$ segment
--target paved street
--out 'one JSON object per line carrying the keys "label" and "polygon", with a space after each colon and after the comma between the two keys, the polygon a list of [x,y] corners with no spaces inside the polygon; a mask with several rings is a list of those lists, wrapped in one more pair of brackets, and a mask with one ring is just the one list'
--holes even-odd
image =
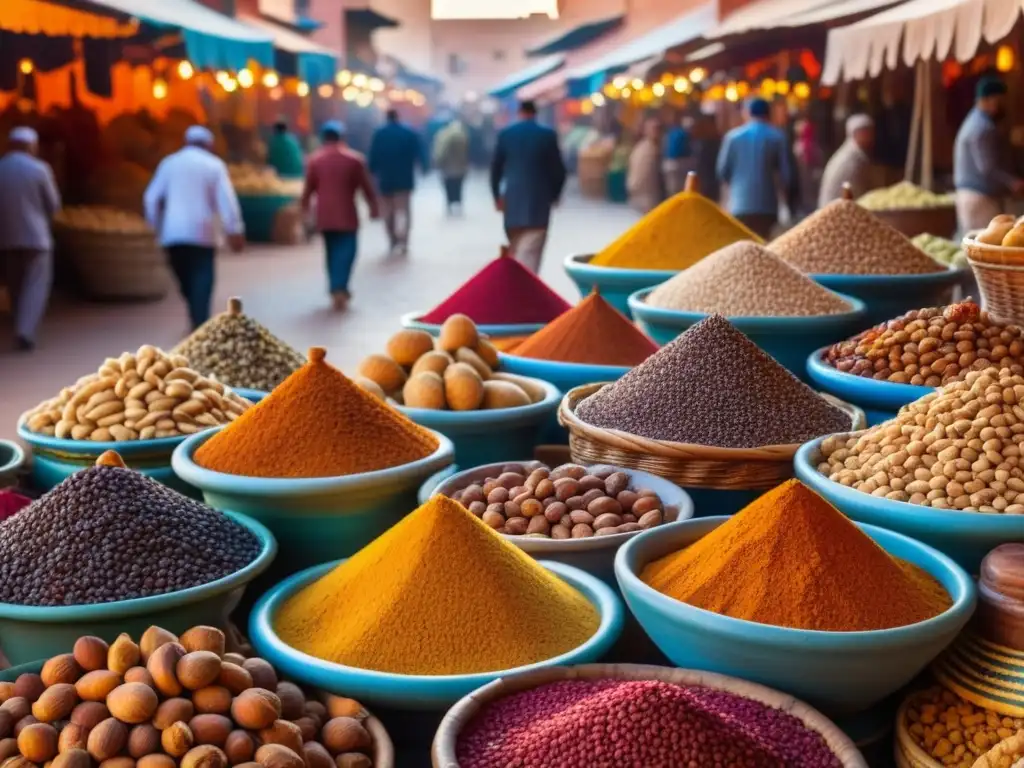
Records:
{"label": "paved street", "polygon": [[[364,226],[353,284],[354,304],[344,316],[329,311],[320,241],[293,248],[254,247],[241,256],[223,255],[219,258],[215,308],[224,306],[229,295],[242,296],[246,311],[300,350],[314,344],[328,347],[328,359],[348,372],[369,352],[381,350],[403,313],[435,305],[496,254],[503,239],[500,215],[494,211],[482,174],[467,182],[465,218],[444,218],[442,194],[436,177],[425,181],[414,197],[413,232],[409,256],[388,259],[383,226],[375,221]],[[95,370],[104,358],[150,343],[168,349],[180,339],[187,326],[185,309],[175,291],[160,303],[124,305],[55,300],[41,334],[39,348],[31,356],[9,353],[7,327],[0,336],[0,437],[13,438],[18,414],[82,375]],[[579,297],[560,266],[565,254],[598,249],[634,221],[636,216],[624,206],[582,200],[571,191],[555,214],[542,276],[572,302]]]}

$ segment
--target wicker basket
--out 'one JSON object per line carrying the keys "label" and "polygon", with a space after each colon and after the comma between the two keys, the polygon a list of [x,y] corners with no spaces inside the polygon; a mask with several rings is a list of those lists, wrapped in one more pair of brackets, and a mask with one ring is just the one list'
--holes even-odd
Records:
{"label": "wicker basket", "polygon": [[1002,321],[1020,325],[1024,323],[1024,248],[1012,248],[981,243],[970,237],[963,239],[963,247],[980,289],[984,305],[988,312]]}
{"label": "wicker basket", "polygon": [[906,236],[912,238],[921,234],[930,234],[949,239],[955,235],[958,225],[956,210],[953,205],[935,207],[877,210],[871,211],[875,216]]}
{"label": "wicker basket", "polygon": [[80,286],[88,298],[96,300],[133,300],[146,301],[159,300],[167,294],[171,285],[171,277],[164,255],[153,234],[125,234],[109,232],[96,232],[55,225],[54,233],[57,249],[72,264]]}
{"label": "wicker basket", "polygon": [[385,727],[381,721],[371,714],[363,724],[372,737],[373,743],[372,759],[374,768],[395,768],[395,754],[393,744]]}
{"label": "wicker basket", "polygon": [[[730,449],[649,439],[621,431],[601,428],[588,424],[577,417],[574,411],[582,400],[608,384],[597,383],[580,386],[569,391],[559,405],[558,421],[569,430],[569,442],[573,461],[582,464],[606,464],[643,471],[668,479],[680,486],[724,490],[768,490],[794,476],[793,458],[801,444],[768,446],[751,449]],[[866,427],[865,415],[861,409],[827,395],[821,395],[850,415],[852,432]]]}
{"label": "wicker basket", "polygon": [[926,694],[922,690],[907,697],[901,705],[897,713],[894,743],[894,757],[897,768],[943,768],[942,764],[935,760],[918,745],[909,733],[909,725],[907,721],[907,712],[918,699]]}
{"label": "wicker basket", "polygon": [[433,768],[459,768],[456,751],[458,737],[463,728],[488,705],[510,695],[560,680],[656,680],[683,685],[699,685],[740,695],[787,712],[802,721],[808,728],[821,734],[844,768],[867,768],[867,763],[852,741],[834,724],[815,709],[793,697],[760,685],[718,674],[655,666],[623,664],[593,664],[570,667],[554,667],[496,680],[480,688],[457,702],[445,715],[434,737],[431,753]]}

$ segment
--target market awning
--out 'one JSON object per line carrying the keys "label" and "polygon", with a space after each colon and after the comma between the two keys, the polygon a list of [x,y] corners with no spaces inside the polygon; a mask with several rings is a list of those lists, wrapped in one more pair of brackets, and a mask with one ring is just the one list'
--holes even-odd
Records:
{"label": "market awning", "polygon": [[620,26],[624,19],[624,14],[583,23],[557,36],[531,48],[526,50],[527,56],[536,56],[551,55],[581,48]]}
{"label": "market awning", "polygon": [[300,34],[272,21],[248,14],[239,14],[238,19],[272,36],[274,48],[295,55],[297,62],[297,77],[314,87],[323,84],[333,82],[337,69],[340,53],[319,45]]}
{"label": "market awning", "polygon": [[564,55],[556,54],[544,59],[511,75],[489,90],[488,94],[495,98],[505,98],[513,95],[522,87],[562,67],[565,61]]}
{"label": "market awning", "polygon": [[0,15],[0,29],[18,34],[43,35],[54,37],[98,38],[118,38],[134,36],[137,32],[137,25],[129,19],[123,19],[54,4],[40,0],[2,0],[3,11]]}
{"label": "market awning", "polygon": [[785,18],[780,25],[786,27],[798,27],[841,20],[869,13],[883,10],[898,4],[902,0],[839,0],[839,1]]}

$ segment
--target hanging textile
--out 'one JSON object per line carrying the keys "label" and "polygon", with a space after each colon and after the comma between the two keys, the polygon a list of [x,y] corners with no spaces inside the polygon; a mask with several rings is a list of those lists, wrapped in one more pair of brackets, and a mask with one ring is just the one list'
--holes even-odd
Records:
{"label": "hanging textile", "polygon": [[0,16],[0,29],[23,34],[41,34],[55,37],[110,38],[130,37],[136,33],[137,25],[127,21],[38,0],[2,0],[3,12]]}

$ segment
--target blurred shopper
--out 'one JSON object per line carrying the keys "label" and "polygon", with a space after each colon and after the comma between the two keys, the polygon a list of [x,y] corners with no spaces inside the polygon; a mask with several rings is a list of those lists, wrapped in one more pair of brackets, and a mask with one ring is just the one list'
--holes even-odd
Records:
{"label": "blurred shopper", "polygon": [[447,126],[437,133],[433,147],[433,163],[440,173],[443,181],[446,198],[446,210],[448,215],[453,214],[453,208],[457,205],[460,215],[463,210],[462,194],[464,181],[469,167],[469,134],[460,118],[454,118]]}
{"label": "blurred shopper", "polygon": [[977,86],[975,106],[969,113],[957,134],[954,147],[954,180],[956,191],[956,203],[959,226],[962,234],[987,227],[991,219],[1003,212],[1003,198],[1009,194],[1020,195],[1024,192],[1024,181],[1009,171],[1002,150],[998,126],[1005,117],[1007,87],[1003,81],[995,77],[984,77]]}
{"label": "blurred shopper", "polygon": [[754,98],[747,104],[747,123],[727,133],[720,151],[717,164],[718,178],[728,189],[728,211],[765,240],[769,238],[778,220],[780,190],[789,190],[794,175],[790,163],[790,149],[783,133],[769,123],[769,104],[764,99]]}
{"label": "blurred shopper", "polygon": [[499,134],[491,166],[490,181],[496,208],[504,213],[504,223],[512,255],[535,273],[539,272],[548,231],[551,210],[558,202],[563,190],[566,178],[566,171],[555,132],[549,128],[541,126],[536,122],[537,109],[532,101],[523,101],[519,109],[519,120],[506,128]]}
{"label": "blurred shopper", "polygon": [[875,140],[875,127],[872,118],[865,114],[854,114],[847,119],[845,128],[846,139],[825,166],[818,198],[818,207],[823,207],[829,203],[842,197],[844,185],[849,183],[854,200],[869,191],[873,187],[871,156]]}
{"label": "blurred shopper", "polygon": [[19,351],[30,351],[35,348],[36,331],[47,307],[53,274],[53,244],[50,224],[54,215],[61,207],[60,196],[50,166],[38,158],[38,134],[29,127],[16,127],[9,133],[9,151],[0,160],[0,272],[8,289],[14,314],[15,345]]}
{"label": "blurred shopper", "polygon": [[821,179],[824,162],[823,155],[814,125],[809,119],[802,118],[795,121],[794,130],[793,156],[798,184],[791,209],[794,220],[801,218],[813,212],[817,206]]}
{"label": "blurred shopper", "polygon": [[304,174],[304,157],[301,145],[295,134],[290,131],[287,122],[280,119],[273,127],[273,134],[267,148],[267,163],[275,170],[279,177],[286,179],[302,178]]}
{"label": "blurred shopper", "polygon": [[645,214],[662,202],[664,195],[661,170],[662,170],[661,126],[655,118],[649,118],[644,121],[641,138],[634,146],[630,154],[626,180],[626,184],[630,205],[640,213]]}
{"label": "blurred shopper", "polygon": [[717,161],[722,141],[714,115],[710,114],[702,114],[694,123],[693,131],[691,137],[691,144],[694,160],[694,169],[698,175],[700,192],[717,204],[721,202],[721,191],[716,169]]}
{"label": "blurred shopper", "polygon": [[240,252],[244,247],[244,225],[238,200],[225,163],[213,153],[214,135],[208,128],[193,125],[186,131],[184,148],[164,159],[159,165],[144,195],[146,218],[157,233],[166,252],[182,296],[187,305],[192,328],[197,328],[209,319],[215,278],[215,254],[221,229],[225,232],[231,251]]}
{"label": "blurred shopper", "polygon": [[379,218],[378,199],[367,167],[362,156],[349,148],[344,140],[345,132],[343,124],[331,121],[325,124],[321,130],[322,146],[309,160],[301,205],[304,212],[309,212],[312,198],[316,196],[316,224],[324,239],[327,275],[334,308],[338,312],[346,309],[351,298],[349,284],[357,253],[359,221],[356,199],[360,191],[369,206],[371,219]]}
{"label": "blurred shopper", "polygon": [[691,135],[694,124],[693,119],[688,116],[682,118],[679,123],[669,131],[665,139],[664,156],[662,166],[666,196],[672,196],[683,190],[687,174],[694,169],[696,165],[692,150]]}
{"label": "blurred shopper", "polygon": [[418,164],[424,172],[429,165],[419,134],[399,121],[398,111],[391,109],[386,112],[386,123],[374,132],[369,151],[369,169],[375,178],[392,254],[402,255],[406,254],[411,226],[411,194],[415,184],[415,169]]}

